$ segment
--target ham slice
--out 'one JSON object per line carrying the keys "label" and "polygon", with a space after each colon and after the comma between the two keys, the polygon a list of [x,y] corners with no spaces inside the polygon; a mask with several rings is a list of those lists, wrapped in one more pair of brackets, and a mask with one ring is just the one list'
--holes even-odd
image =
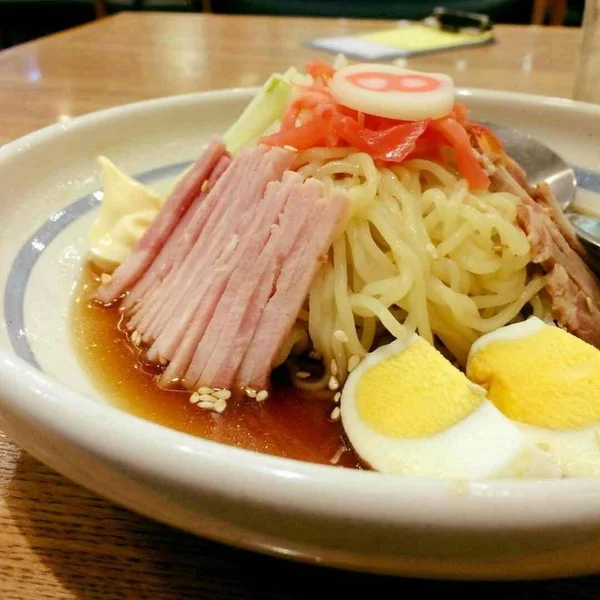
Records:
{"label": "ham slice", "polygon": [[319,268],[322,259],[326,254],[347,215],[349,204],[348,195],[342,192],[334,192],[328,200],[321,199],[315,203],[308,220],[305,234],[298,237],[276,283],[275,292],[269,300],[241,365],[237,380],[241,386],[262,389],[267,387],[269,376],[278,352],[294,324],[308,293],[311,283]]}
{"label": "ham slice", "polygon": [[[228,388],[234,385],[236,376],[244,356],[251,342],[255,331],[262,316],[266,304],[274,289],[275,280],[278,274],[277,268],[273,269],[270,264],[264,270],[253,295],[237,334],[220,369],[214,378],[214,386]],[[202,385],[201,381],[208,381],[208,375],[203,375],[195,381],[196,386]]]}
{"label": "ham slice", "polygon": [[172,259],[174,266],[159,287],[150,295],[144,299],[144,305],[136,314],[127,327],[137,330],[149,339],[149,329],[157,320],[164,305],[170,301],[174,292],[181,283],[187,271],[189,277],[191,266],[186,261],[192,248],[199,244],[204,245],[209,236],[213,222],[221,218],[227,208],[232,202],[237,190],[236,182],[239,177],[243,177],[244,173],[257,168],[262,156],[263,152],[242,152],[234,160],[227,172],[227,176],[220,179],[191,218],[184,232],[184,237],[174,254]]}
{"label": "ham slice", "polygon": [[96,299],[105,304],[113,302],[127,291],[139,280],[155,258],[193,201],[198,195],[204,182],[210,174],[217,162],[226,152],[225,145],[219,137],[214,137],[210,141],[205,151],[192,168],[178,185],[148,229],[135,245],[131,253],[127,258],[117,269],[109,282],[100,286],[96,294]]}
{"label": "ham slice", "polygon": [[243,356],[246,351],[280,271],[282,263],[288,256],[312,208],[323,194],[323,186],[315,180],[301,184],[301,177],[297,175],[295,179],[296,183],[291,192],[278,223],[258,257],[245,256],[230,280],[226,291],[200,344],[197,348],[190,366],[185,376],[186,387],[208,383],[221,387],[231,387]]}
{"label": "ham slice", "polygon": [[176,350],[183,338],[204,294],[210,288],[210,280],[205,279],[210,271],[207,265],[215,264],[223,249],[228,243],[232,235],[240,235],[247,229],[269,182],[279,180],[295,158],[295,153],[276,147],[265,152],[263,148],[256,148],[252,152],[264,152],[261,162],[256,171],[238,179],[236,183],[237,191],[224,216],[213,220],[211,229],[207,223],[206,229],[210,232],[205,243],[199,238],[180,269],[183,273],[180,286],[176,287],[159,315],[157,324],[147,332],[150,338],[156,339],[148,353],[149,360],[172,360]]}
{"label": "ham slice", "polygon": [[202,211],[201,207],[209,193],[214,187],[219,178],[227,169],[232,161],[231,157],[225,153],[218,161],[209,176],[206,183],[202,185],[201,191],[169,237],[150,267],[122,301],[121,309],[131,312],[134,306],[139,306],[139,300],[151,289],[155,289],[168,274],[176,262],[176,256],[185,254],[187,246],[194,242],[199,232],[194,225],[190,226],[196,215]]}
{"label": "ham slice", "polygon": [[[266,184],[270,179],[270,163],[265,158],[265,147],[248,151],[249,163],[238,168],[237,175],[229,177],[230,187],[228,197],[220,196],[217,204],[209,214],[201,235],[182,261],[173,279],[164,287],[158,313],[144,333],[144,342],[150,343],[158,339],[165,327],[166,323],[171,321],[173,311],[179,306],[182,313],[182,327],[193,312],[205,290],[201,281],[210,271],[209,267],[217,261],[223,249],[229,246],[231,236],[247,226],[251,217],[248,207],[259,200]],[[181,337],[170,328],[156,347],[151,349],[150,356],[157,353],[161,345],[174,343],[165,341],[170,336],[179,343]],[[182,291],[197,295],[184,306]],[[231,222],[236,226],[232,229],[226,225]]]}
{"label": "ham slice", "polygon": [[203,385],[228,389],[236,385],[266,387],[273,364],[289,333],[306,298],[311,283],[348,213],[349,196],[342,192],[334,192],[326,201],[323,184],[288,170],[297,154],[284,149],[262,146],[242,151],[234,159],[228,155],[218,140],[214,140],[214,148],[198,161],[169,199],[128,260],[122,265],[118,285],[100,290],[102,299],[127,292],[121,306],[129,326],[146,345],[147,360],[167,365],[161,379],[164,384],[182,384],[191,390]]}
{"label": "ham slice", "polygon": [[[206,275],[202,288],[202,299],[185,332],[182,341],[175,350],[172,359],[163,376],[163,380],[167,383],[180,379],[188,367],[195,353],[199,355],[209,352],[217,340],[221,330],[227,326],[225,319],[230,310],[240,310],[239,306],[234,307],[233,302],[236,292],[269,239],[273,226],[288,200],[291,186],[302,178],[294,173],[287,173],[282,182],[271,182],[267,187],[264,196],[257,204],[252,222],[242,231],[235,250],[227,262],[222,261]],[[237,228],[232,224],[232,230]]]}

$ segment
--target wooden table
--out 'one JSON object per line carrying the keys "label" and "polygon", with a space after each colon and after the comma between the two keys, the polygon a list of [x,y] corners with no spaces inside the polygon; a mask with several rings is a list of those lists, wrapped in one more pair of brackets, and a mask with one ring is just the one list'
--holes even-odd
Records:
{"label": "wooden table", "polygon": [[[0,600],[82,599],[277,598],[313,598],[330,586],[338,596],[368,585],[370,595],[475,594],[490,598],[597,598],[600,586],[595,578],[554,582],[492,584],[448,584],[369,576],[295,564],[232,549],[184,534],[149,521],[117,507],[76,486],[20,450],[0,433]],[[102,108],[153,97],[225,87],[259,85],[272,71],[300,65],[318,53],[300,47],[302,41],[316,35],[375,29],[383,24],[375,22],[150,14],[123,14],[103,21],[0,53],[0,144],[54,122]],[[410,59],[409,68],[442,70],[453,76],[458,84],[571,97],[578,30],[508,26],[497,28],[498,45]]]}

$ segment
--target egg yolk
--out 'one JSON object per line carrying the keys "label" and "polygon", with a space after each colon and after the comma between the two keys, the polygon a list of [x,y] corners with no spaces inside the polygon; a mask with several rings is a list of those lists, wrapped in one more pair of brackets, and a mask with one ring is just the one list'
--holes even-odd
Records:
{"label": "egg yolk", "polygon": [[417,438],[430,436],[442,432],[467,416],[482,403],[483,396],[473,390],[465,376],[424,339],[418,339],[402,352],[385,359],[366,370],[359,380],[356,391],[356,404],[360,418],[373,429],[386,436],[398,438]]}
{"label": "egg yolk", "polygon": [[592,346],[557,327],[547,327],[524,338],[491,342],[480,349],[468,360],[467,375],[470,380],[487,388],[489,398],[508,418],[528,424],[559,430],[582,428],[593,424],[600,420],[600,352]]}

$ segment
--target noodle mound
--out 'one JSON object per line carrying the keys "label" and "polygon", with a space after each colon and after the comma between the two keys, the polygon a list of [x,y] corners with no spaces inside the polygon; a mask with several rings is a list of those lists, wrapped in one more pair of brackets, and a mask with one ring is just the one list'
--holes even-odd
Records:
{"label": "noodle mound", "polygon": [[349,357],[365,355],[386,332],[399,339],[416,332],[432,344],[437,337],[463,367],[471,345],[480,336],[519,318],[522,310],[529,302],[536,316],[544,316],[544,308],[538,293],[543,286],[542,277],[529,277],[530,247],[525,235],[515,222],[519,198],[508,193],[474,192],[449,170],[432,161],[412,160],[390,168],[378,168],[370,156],[351,149],[316,148],[300,153],[296,167],[303,176],[321,180],[328,190],[337,187],[349,190],[352,200],[351,214],[343,233],[335,242],[312,285],[308,301],[282,353],[282,360],[291,351],[308,348],[310,342],[327,367],[323,378],[318,382],[296,381],[299,386],[314,388],[324,387],[330,374],[329,366],[335,358],[338,380],[343,381],[347,375]]}

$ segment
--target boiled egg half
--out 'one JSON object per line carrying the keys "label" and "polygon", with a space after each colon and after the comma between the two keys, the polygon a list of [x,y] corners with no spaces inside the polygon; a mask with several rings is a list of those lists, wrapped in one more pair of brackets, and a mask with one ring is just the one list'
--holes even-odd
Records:
{"label": "boiled egg half", "polygon": [[508,417],[515,422],[530,441],[547,450],[559,464],[565,476],[600,476],[600,350],[559,328],[533,317],[523,322],[510,325],[483,336],[472,345],[467,364],[467,376],[474,382],[486,388],[490,400]]}
{"label": "boiled egg half", "polygon": [[427,342],[415,334],[406,341],[397,340],[368,354],[347,379],[341,398],[341,417],[346,434],[359,456],[375,470],[388,473],[467,479],[522,477],[551,478],[560,476],[560,470],[549,454],[540,449],[487,399],[484,389],[472,383],[439,352]]}

